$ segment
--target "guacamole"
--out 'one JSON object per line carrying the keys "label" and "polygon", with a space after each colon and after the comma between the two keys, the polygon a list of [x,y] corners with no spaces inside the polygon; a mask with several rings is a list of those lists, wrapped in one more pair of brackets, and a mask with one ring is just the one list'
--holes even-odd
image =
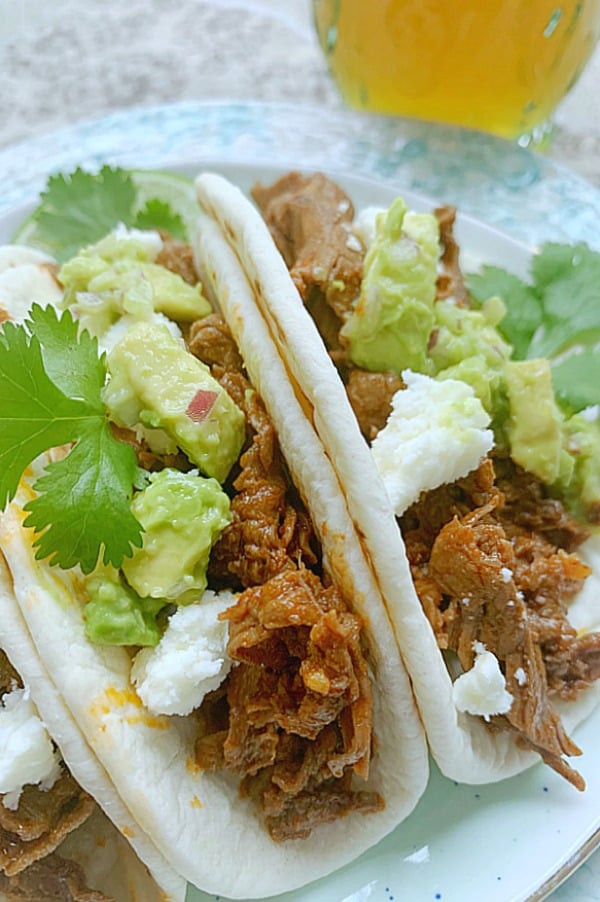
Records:
{"label": "guacamole", "polygon": [[131,507],[133,513],[144,528],[142,548],[134,550],[133,555],[123,562],[122,570],[130,586],[142,597],[160,598],[179,603],[186,603],[198,599],[207,586],[206,573],[211,549],[221,532],[231,521],[229,498],[215,479],[201,477],[193,472],[185,473],[168,468],[150,475],[150,484],[134,496]]}
{"label": "guacamole", "polygon": [[341,336],[348,343],[350,358],[358,366],[373,371],[393,371],[399,374],[405,369],[427,373],[431,371],[427,354],[427,343],[433,325],[439,246],[439,227],[434,215],[409,213],[403,200],[398,197],[386,214],[380,214],[377,221],[376,236],[365,257],[361,294],[355,309],[341,331]]}
{"label": "guacamole", "polygon": [[[108,356],[108,367],[111,378],[103,393],[103,399],[113,420],[120,426],[135,429],[139,424],[151,430],[145,434],[151,447],[160,453],[180,448],[203,473],[223,483],[240,452],[245,438],[245,417],[230,396],[211,375],[209,369],[186,350],[182,342],[173,337],[165,325],[141,322],[131,327]],[[167,436],[172,444],[164,442]]]}

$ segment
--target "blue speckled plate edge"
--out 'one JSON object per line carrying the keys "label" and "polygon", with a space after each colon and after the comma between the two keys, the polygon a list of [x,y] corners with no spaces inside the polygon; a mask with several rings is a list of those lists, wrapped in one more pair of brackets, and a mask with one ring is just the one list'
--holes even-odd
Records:
{"label": "blue speckled plate edge", "polygon": [[[600,247],[600,191],[549,160],[495,138],[427,124],[288,106],[257,103],[186,103],[121,111],[100,119],[79,123],[0,151],[1,217],[17,205],[34,200],[50,172],[69,170],[78,164],[93,169],[105,162],[138,167],[167,167],[183,160],[248,164],[324,168],[363,175],[458,205],[461,210],[491,224],[532,246],[546,240],[583,240]],[[548,814],[538,803],[553,799],[551,823],[556,827],[556,810],[573,808],[572,791],[548,778],[540,767],[522,776],[490,787],[458,787],[436,774],[419,810],[386,841],[339,874],[333,880],[281,898],[315,902],[335,897],[341,902],[436,899],[445,902],[461,899],[540,900],[555,888],[592,849],[600,822],[598,789],[594,789],[580,814],[587,827],[571,849],[560,848],[560,857],[542,880],[538,874],[528,888],[524,878],[516,889],[507,878],[521,867],[507,858],[506,829],[534,815],[533,823],[549,843]],[[450,872],[398,885],[398,877],[432,872],[431,861],[439,852],[446,863],[456,857],[443,848],[445,831],[452,837],[456,822],[474,821],[462,837],[476,843],[480,829],[490,833],[491,810],[505,832],[496,836],[506,873],[493,875],[489,860],[469,847],[460,854],[461,864],[478,868],[470,895],[462,878],[456,888]],[[552,897],[564,902],[600,899],[600,860],[594,855]],[[386,863],[401,856],[404,870],[385,881]],[[582,728],[592,733],[583,744],[597,744],[599,729],[592,720]],[[189,900],[210,898],[194,892]],[[480,873],[487,859],[488,872]],[[526,810],[518,812],[524,798]]]}
{"label": "blue speckled plate edge", "polygon": [[3,184],[0,211],[35,196],[49,172],[64,170],[81,163],[92,169],[104,162],[140,167],[165,166],[183,159],[265,163],[310,167],[324,166],[344,172],[368,175],[458,205],[460,209],[531,244],[547,240],[583,240],[600,247],[600,190],[545,157],[535,154],[509,142],[475,132],[405,120],[281,104],[216,102],[181,103],[119,111],[103,118],[79,123],[0,150],[0,174]]}

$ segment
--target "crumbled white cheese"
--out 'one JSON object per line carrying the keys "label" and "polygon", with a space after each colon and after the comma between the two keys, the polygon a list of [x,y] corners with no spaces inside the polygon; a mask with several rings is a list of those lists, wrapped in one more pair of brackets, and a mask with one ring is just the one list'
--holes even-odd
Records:
{"label": "crumbled white cheese", "polygon": [[467,474],[476,467],[493,446],[493,432],[487,428],[491,420],[470,385],[452,379],[438,380],[410,371],[404,371],[402,376],[407,388],[397,391],[392,400],[392,411],[384,429],[379,432],[372,445],[373,458],[384,482],[395,511],[398,517],[419,497],[420,493],[446,483],[451,483]]}
{"label": "crumbled white cheese", "polygon": [[482,643],[474,643],[475,657],[474,664],[470,670],[460,675],[453,683],[453,698],[456,708],[460,711],[482,716],[487,720],[490,716],[507,713],[511,708],[513,697],[506,689],[506,683],[505,678],[500,669],[498,660],[494,654],[486,650]]}
{"label": "crumbled white cheese", "polygon": [[0,306],[6,313],[9,319],[16,322],[24,322],[34,300],[42,306],[51,305],[57,306],[63,298],[63,292],[45,263],[34,263],[26,262],[4,269],[0,274]]}
{"label": "crumbled white cheese", "polygon": [[363,248],[361,242],[358,237],[354,234],[350,233],[346,241],[346,247],[350,250],[358,253],[362,251]]}
{"label": "crumbled white cheese", "polygon": [[42,788],[50,788],[61,773],[60,758],[43,723],[40,718],[27,688],[16,688],[3,696],[0,712],[0,793],[8,794],[3,800],[5,807],[16,808],[23,787],[27,784],[42,784]]}
{"label": "crumbled white cheese", "polygon": [[110,234],[114,236],[119,242],[133,242],[143,247],[148,259],[152,261],[156,259],[163,246],[163,241],[159,233],[155,230],[142,230],[134,228],[127,228],[123,223],[119,223]]}
{"label": "crumbled white cheese", "polygon": [[187,606],[180,606],[172,616],[158,645],[154,648],[144,648],[137,653],[132,666],[131,676],[139,696],[146,707],[153,713],[186,715],[199,706],[207,693],[217,688],[226,677],[231,667],[231,661],[226,652],[228,637],[228,622],[218,620],[218,616],[235,602],[236,596],[229,592],[215,593],[207,589],[200,602]]}
{"label": "crumbled white cheese", "polygon": [[54,261],[52,257],[38,250],[24,245],[12,244],[0,245],[0,273],[8,269],[27,264],[34,264],[53,263]]}
{"label": "crumbled white cheese", "polygon": [[527,675],[525,671],[521,666],[515,670],[514,676],[519,686],[524,686],[527,682]]}
{"label": "crumbled white cheese", "polygon": [[512,570],[507,567],[502,567],[500,572],[503,582],[508,583],[512,580],[514,575]]}
{"label": "crumbled white cheese", "polygon": [[356,216],[352,226],[352,230],[359,239],[364,247],[367,248],[372,244],[376,236],[376,228],[377,218],[379,214],[385,214],[386,209],[382,207],[369,206],[362,209]]}

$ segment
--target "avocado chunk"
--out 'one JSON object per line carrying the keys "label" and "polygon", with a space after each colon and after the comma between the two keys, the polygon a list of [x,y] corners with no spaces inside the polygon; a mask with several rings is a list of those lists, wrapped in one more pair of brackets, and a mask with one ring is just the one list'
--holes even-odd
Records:
{"label": "avocado chunk", "polygon": [[434,322],[434,304],[436,293],[437,268],[440,251],[438,222],[434,215],[409,213],[403,199],[397,198],[386,213],[377,217],[376,236],[365,257],[360,299],[342,329],[341,336],[348,342],[351,360],[358,366],[373,371],[393,371],[399,374],[406,368],[427,374],[431,369],[427,356],[428,339]]}
{"label": "avocado chunk", "polygon": [[182,342],[172,336],[167,327],[161,324],[141,322],[134,325],[116,345],[107,359],[111,378],[103,393],[103,399],[113,420],[120,426],[134,428],[139,424],[166,433],[173,441],[204,474],[223,482],[240,453],[245,439],[245,416],[227,393],[211,375],[209,369],[186,350]]}
{"label": "avocado chunk", "polygon": [[111,233],[99,242],[83,249],[60,268],[60,279],[65,289],[65,303],[76,310],[82,326],[95,335],[101,334],[122,315],[127,315],[146,320],[152,311],[162,313],[175,321],[192,321],[211,312],[211,305],[204,296],[200,284],[190,285],[179,275],[154,262],[153,258],[162,243],[156,233],[137,232],[123,235]]}
{"label": "avocado chunk", "polygon": [[543,358],[507,362],[505,369],[505,380],[510,409],[508,425],[508,434],[511,450],[511,455],[515,462],[547,484],[553,484],[560,476],[563,444],[561,415],[555,400],[549,361]]}
{"label": "avocado chunk", "polygon": [[110,645],[156,646],[161,638],[161,630],[155,618],[166,603],[165,599],[141,598],[121,580],[117,571],[111,571],[107,568],[102,568],[100,572],[96,571],[85,581],[89,599],[85,609],[85,632],[92,643]]}
{"label": "avocado chunk", "polygon": [[160,598],[179,603],[188,603],[197,599],[207,587],[206,574],[211,548],[223,530],[231,521],[229,498],[216,480],[167,468],[150,476],[150,484],[133,497],[131,511],[144,528],[142,549],[136,549],[131,557],[123,561],[122,570],[130,586],[142,597]]}

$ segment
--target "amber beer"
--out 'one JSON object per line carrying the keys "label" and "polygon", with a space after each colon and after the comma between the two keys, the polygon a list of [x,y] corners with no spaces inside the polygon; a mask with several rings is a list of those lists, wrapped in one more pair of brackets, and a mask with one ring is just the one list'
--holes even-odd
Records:
{"label": "amber beer", "polygon": [[346,102],[358,108],[478,128],[510,138],[533,134],[544,126],[559,101],[578,78],[597,41],[600,30],[600,0],[411,0],[312,0],[316,30],[332,74]]}

